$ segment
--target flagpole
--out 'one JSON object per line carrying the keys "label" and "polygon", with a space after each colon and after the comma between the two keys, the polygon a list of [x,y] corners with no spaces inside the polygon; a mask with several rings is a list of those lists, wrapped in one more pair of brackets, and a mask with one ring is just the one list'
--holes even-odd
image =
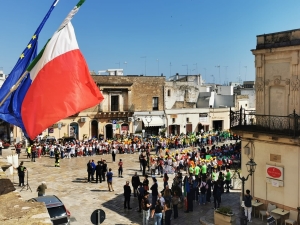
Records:
{"label": "flagpole", "polygon": [[26,75],[30,72],[26,70],[19,79],[16,83],[16,84],[11,87],[10,90],[3,99],[0,104],[0,108],[6,100],[18,87],[22,81],[26,76]]}
{"label": "flagpole", "polygon": [[[3,104],[7,99],[18,87],[22,81],[27,75],[30,71],[32,69],[33,65],[32,65],[35,60],[36,62],[35,58],[27,68],[26,70],[18,80],[15,85],[13,85],[10,89],[10,90],[3,99],[0,103],[0,108]],[[80,7],[86,0],[80,0],[76,5],[70,12],[60,26],[56,32],[58,32],[66,26],[78,11]],[[36,58],[38,58],[40,54],[46,48],[44,47],[43,49]],[[46,45],[48,43],[47,41]],[[55,6],[57,3],[56,1],[56,3]]]}

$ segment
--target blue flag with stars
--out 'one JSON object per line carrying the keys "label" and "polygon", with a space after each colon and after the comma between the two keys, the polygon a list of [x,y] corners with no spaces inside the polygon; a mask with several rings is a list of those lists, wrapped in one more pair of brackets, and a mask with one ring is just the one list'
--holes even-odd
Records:
{"label": "blue flag with stars", "polygon": [[[33,59],[36,57],[37,53],[38,40],[39,34],[54,8],[59,0],[55,0],[52,4],[46,15],[33,35],[25,49],[20,56],[16,64],[3,84],[0,90],[0,103],[4,99],[11,89],[17,82],[25,71]],[[27,74],[26,78],[22,80],[17,89],[9,95],[9,96],[0,107],[0,119],[17,126],[21,128],[27,137],[27,135],[25,132],[24,126],[22,122],[21,115],[21,105],[23,101],[25,95],[31,83],[31,80],[29,74]]]}

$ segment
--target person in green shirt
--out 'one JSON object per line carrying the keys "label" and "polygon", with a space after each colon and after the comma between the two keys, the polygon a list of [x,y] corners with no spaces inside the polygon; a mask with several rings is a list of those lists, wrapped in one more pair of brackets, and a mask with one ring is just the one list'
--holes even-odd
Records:
{"label": "person in green shirt", "polygon": [[198,178],[200,172],[200,168],[198,164],[197,164],[195,168],[194,169],[195,173],[195,177]]}
{"label": "person in green shirt", "polygon": [[190,176],[194,176],[194,169],[190,164],[189,171]]}
{"label": "person in green shirt", "polygon": [[207,171],[207,167],[206,163],[202,163],[201,171],[202,177],[205,181],[206,178]]}
{"label": "person in green shirt", "polygon": [[218,180],[218,174],[216,169],[214,167],[212,174],[212,181],[215,182]]}
{"label": "person in green shirt", "polygon": [[226,189],[227,189],[226,193],[229,193],[229,188],[231,181],[231,174],[229,169],[227,169],[227,171],[225,175],[225,179]]}

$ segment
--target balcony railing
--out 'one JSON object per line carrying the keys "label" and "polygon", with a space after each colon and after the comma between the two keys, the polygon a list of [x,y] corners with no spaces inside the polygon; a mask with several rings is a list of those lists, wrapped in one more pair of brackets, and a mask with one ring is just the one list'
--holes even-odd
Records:
{"label": "balcony railing", "polygon": [[239,129],[247,131],[259,132],[284,135],[295,137],[294,138],[300,135],[300,117],[295,113],[295,109],[292,114],[285,116],[261,115],[255,114],[255,111],[251,111],[247,110],[241,108],[239,111],[234,111],[230,110],[230,127],[234,129]]}
{"label": "balcony railing", "polygon": [[104,107],[99,105],[92,107],[88,109],[84,110],[84,112],[97,112],[95,113],[102,112],[134,112],[135,108],[133,104],[129,105],[120,105],[117,107],[108,107],[106,104]]}

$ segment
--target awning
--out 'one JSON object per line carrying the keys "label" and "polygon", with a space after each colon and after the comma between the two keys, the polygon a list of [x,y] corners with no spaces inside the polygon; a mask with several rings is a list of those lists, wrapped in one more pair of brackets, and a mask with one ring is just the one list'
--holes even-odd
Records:
{"label": "awning", "polygon": [[150,120],[150,118],[145,119],[147,118],[142,118],[142,119],[144,123],[145,127],[148,127],[148,123],[149,121],[149,125],[150,127],[159,126],[163,126],[164,124],[164,122],[162,118],[158,116],[152,116]]}

